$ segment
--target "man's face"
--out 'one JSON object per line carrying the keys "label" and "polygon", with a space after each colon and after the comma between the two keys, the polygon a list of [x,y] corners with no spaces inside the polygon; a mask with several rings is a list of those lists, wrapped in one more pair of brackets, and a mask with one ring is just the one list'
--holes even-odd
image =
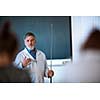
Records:
{"label": "man's face", "polygon": [[31,36],[27,36],[24,41],[26,47],[30,48],[31,49],[34,47],[36,42],[35,37]]}

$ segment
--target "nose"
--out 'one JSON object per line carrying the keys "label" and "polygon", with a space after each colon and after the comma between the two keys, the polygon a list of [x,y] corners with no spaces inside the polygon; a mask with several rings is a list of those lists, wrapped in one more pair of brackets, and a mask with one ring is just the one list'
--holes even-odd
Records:
{"label": "nose", "polygon": [[30,40],[29,42],[30,46],[32,43]]}

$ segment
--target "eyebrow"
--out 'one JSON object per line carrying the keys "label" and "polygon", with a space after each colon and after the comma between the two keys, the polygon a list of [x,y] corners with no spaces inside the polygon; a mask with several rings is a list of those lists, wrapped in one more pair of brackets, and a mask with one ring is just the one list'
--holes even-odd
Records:
{"label": "eyebrow", "polygon": [[30,40],[36,40],[34,39],[26,39],[27,41]]}

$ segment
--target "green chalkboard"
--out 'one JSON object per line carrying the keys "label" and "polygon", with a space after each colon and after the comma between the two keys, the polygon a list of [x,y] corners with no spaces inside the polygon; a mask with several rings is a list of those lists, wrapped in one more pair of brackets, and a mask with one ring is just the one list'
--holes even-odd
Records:
{"label": "green chalkboard", "polygon": [[71,32],[71,16],[1,16],[0,19],[0,27],[4,22],[4,21],[8,20],[11,21],[13,29],[17,34],[18,37],[20,42],[20,46],[19,51],[23,49],[24,48],[24,44],[23,37],[25,33],[31,31],[29,32],[33,32],[36,35],[37,41],[36,45],[38,49],[42,50],[46,55],[47,59],[67,59],[72,57],[72,49]]}

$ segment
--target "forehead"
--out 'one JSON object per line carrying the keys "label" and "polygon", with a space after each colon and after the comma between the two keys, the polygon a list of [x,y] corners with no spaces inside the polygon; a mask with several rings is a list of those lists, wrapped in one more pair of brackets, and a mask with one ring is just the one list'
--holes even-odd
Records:
{"label": "forehead", "polygon": [[26,36],[25,40],[35,40],[35,37],[33,36]]}

